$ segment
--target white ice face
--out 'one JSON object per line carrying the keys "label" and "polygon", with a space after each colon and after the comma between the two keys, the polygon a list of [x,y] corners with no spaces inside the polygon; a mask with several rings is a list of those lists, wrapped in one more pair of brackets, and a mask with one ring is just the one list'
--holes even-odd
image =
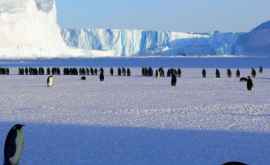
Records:
{"label": "white ice face", "polygon": [[23,11],[26,7],[26,0],[0,0],[0,13],[15,13],[21,11]]}
{"label": "white ice face", "polygon": [[38,8],[39,9],[43,11],[48,13],[49,12],[53,9],[54,5],[54,0],[35,0]]}
{"label": "white ice face", "polygon": [[[0,0],[0,13],[14,13],[26,11],[25,10],[27,6],[27,2],[28,4],[29,0]],[[31,0],[35,2],[38,9],[44,12],[49,12],[53,9],[54,5],[54,0]]]}

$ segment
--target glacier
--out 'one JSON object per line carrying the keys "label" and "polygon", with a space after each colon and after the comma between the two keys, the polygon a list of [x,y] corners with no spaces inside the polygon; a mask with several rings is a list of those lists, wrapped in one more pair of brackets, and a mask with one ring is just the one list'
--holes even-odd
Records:
{"label": "glacier", "polygon": [[82,50],[69,48],[64,41],[61,35],[61,30],[57,22],[57,14],[55,0],[0,0],[0,58],[44,58],[67,57],[81,57],[87,54],[90,54],[94,52],[94,54],[101,54],[98,51],[88,52]]}
{"label": "glacier", "polygon": [[233,46],[237,39],[240,33],[222,33],[218,32],[210,33],[188,33],[165,31],[156,31],[134,30],[105,29],[89,28],[84,28],[82,29],[62,29],[62,35],[66,43],[69,47],[78,48],[86,50],[96,50],[107,51],[109,50],[114,52],[114,56],[146,56],[150,55],[167,56],[174,56],[181,55],[179,56],[194,55],[220,55],[231,54]]}
{"label": "glacier", "polygon": [[231,55],[235,56],[255,54],[270,54],[268,41],[269,31],[269,22],[262,25],[248,33],[234,33],[230,32],[226,33],[216,31],[211,33],[195,33],[164,31],[136,29],[85,28],[78,29],[62,28],[58,25],[56,4],[55,0],[0,0],[0,58],[58,58],[81,57],[103,57],[162,56],[219,56],[221,57]]}

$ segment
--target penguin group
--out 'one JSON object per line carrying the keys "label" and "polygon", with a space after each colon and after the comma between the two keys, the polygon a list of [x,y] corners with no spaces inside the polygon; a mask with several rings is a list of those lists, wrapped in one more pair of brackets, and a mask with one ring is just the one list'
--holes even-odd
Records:
{"label": "penguin group", "polygon": [[18,75],[61,75],[61,69],[56,67],[50,68],[45,68],[41,67],[37,68],[31,67],[26,67],[24,68],[18,68]]}
{"label": "penguin group", "polygon": [[[78,68],[74,67],[69,67],[71,68],[66,67],[62,69],[58,67],[49,67],[45,68],[41,67],[19,67],[18,70],[18,75],[48,75],[47,82],[47,87],[52,87],[53,85],[55,75],[62,75],[69,76],[67,75],[76,76],[81,76],[79,80],[85,80],[88,78],[85,76],[98,76],[100,82],[103,82],[105,79],[105,72],[103,68],[83,67]],[[167,77],[171,78],[171,86],[176,86],[177,82],[177,78],[182,77],[182,70],[179,68],[169,68],[165,74],[165,69],[161,67],[156,69],[151,67],[141,67],[141,75],[144,77],[151,77],[160,78]],[[239,69],[236,70],[235,75],[236,78],[240,78],[240,82],[246,82],[247,90],[250,91],[254,88],[254,83],[253,79],[255,79],[259,74],[263,74],[264,68],[260,66],[257,74],[257,70],[255,68],[251,68],[250,76],[246,77],[241,77],[241,73]],[[127,76],[127,77],[131,76],[131,68],[120,67],[116,69],[112,68],[109,69],[109,75],[114,76]],[[10,68],[0,68],[0,75],[10,75]],[[214,74],[217,79],[221,78],[221,72],[217,67]],[[231,69],[227,69],[227,77],[232,79],[233,75],[233,71]],[[207,78],[207,72],[205,68],[203,68],[201,74],[203,79]]]}
{"label": "penguin group", "polygon": [[[120,76],[129,77],[131,76],[131,69],[130,68],[126,68],[122,67],[123,68],[117,68],[117,76],[122,77]],[[114,69],[115,68],[110,68],[110,75],[113,76],[114,76],[114,72],[115,74]]]}
{"label": "penguin group", "polygon": [[9,75],[10,73],[10,69],[8,68],[0,68],[0,75]]}

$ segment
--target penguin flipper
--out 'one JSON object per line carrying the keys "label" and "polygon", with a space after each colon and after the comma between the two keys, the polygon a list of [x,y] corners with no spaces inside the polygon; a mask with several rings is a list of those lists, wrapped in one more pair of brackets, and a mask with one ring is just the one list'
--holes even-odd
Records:
{"label": "penguin flipper", "polygon": [[240,78],[240,82],[247,82],[249,80],[245,77],[241,77],[243,78]]}

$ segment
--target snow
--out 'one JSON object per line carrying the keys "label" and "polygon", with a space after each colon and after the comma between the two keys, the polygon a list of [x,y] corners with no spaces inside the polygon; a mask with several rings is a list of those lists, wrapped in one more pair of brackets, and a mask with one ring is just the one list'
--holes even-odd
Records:
{"label": "snow", "polygon": [[[268,154],[270,153],[270,121],[269,114],[270,104],[269,92],[270,70],[265,70],[264,74],[258,76],[255,81],[255,91],[247,92],[244,84],[235,78],[224,78],[226,71],[222,70],[223,79],[214,79],[214,69],[207,69],[208,79],[201,79],[201,69],[183,69],[183,78],[179,79],[177,87],[171,88],[169,78],[160,79],[139,77],[140,70],[132,68],[133,77],[108,77],[108,68],[106,68],[105,82],[99,82],[97,77],[87,77],[87,81],[81,81],[79,77],[71,76],[67,77],[61,76],[56,76],[56,85],[52,88],[46,88],[46,76],[23,76],[13,75],[0,77],[1,104],[0,113],[0,148],[3,148],[4,137],[12,124],[20,122],[26,124],[25,131],[25,149],[21,164],[58,165],[83,165],[87,164],[104,165],[111,164],[124,165],[128,164],[133,165],[155,164],[160,165],[168,164],[211,165],[220,164],[226,161],[234,160],[243,161],[249,164],[263,165],[270,161]],[[247,75],[250,71],[242,69],[242,74]],[[0,161],[4,158],[0,154]]]}

